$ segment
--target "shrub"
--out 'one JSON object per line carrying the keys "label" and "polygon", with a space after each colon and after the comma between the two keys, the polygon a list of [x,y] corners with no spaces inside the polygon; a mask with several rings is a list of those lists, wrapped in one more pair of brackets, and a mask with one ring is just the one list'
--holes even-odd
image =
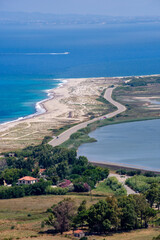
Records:
{"label": "shrub", "polygon": [[58,187],[54,188],[50,186],[48,186],[45,191],[47,193],[45,194],[59,195],[64,195],[69,191],[68,188],[62,188]]}
{"label": "shrub", "polygon": [[109,178],[105,181],[106,185],[107,185],[114,191],[116,196],[126,195],[127,193],[126,189],[123,187],[121,183],[119,183],[116,177],[111,177]]}

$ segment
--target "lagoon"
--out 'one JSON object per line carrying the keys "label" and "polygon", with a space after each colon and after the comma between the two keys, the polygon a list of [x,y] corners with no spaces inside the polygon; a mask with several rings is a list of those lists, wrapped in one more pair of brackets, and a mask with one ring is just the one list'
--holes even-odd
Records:
{"label": "lagoon", "polygon": [[95,138],[97,142],[86,144],[79,147],[78,151],[78,155],[83,155],[87,157],[89,161],[98,162],[107,162],[135,167],[144,169],[160,171],[160,119],[156,120],[153,120],[134,122],[106,126],[97,129],[88,136]]}

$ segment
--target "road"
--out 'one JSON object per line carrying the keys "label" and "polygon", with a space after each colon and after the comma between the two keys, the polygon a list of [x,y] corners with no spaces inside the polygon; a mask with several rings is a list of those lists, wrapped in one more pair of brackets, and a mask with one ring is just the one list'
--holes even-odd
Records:
{"label": "road", "polygon": [[116,174],[110,173],[108,177],[113,177],[113,176],[117,178],[117,179],[124,187],[127,191],[127,195],[132,194],[137,194],[137,193],[125,184],[126,179],[130,178],[127,176],[121,176],[118,174]]}
{"label": "road", "polygon": [[125,111],[126,111],[126,107],[123,105],[117,102],[112,99],[112,93],[115,88],[115,87],[113,88],[107,88],[105,92],[104,97],[106,100],[112,104],[117,107],[117,110],[111,113],[109,113],[107,114],[91,120],[84,122],[72,127],[59,135],[57,139],[57,137],[55,137],[48,143],[54,147],[59,145],[63,143],[69,139],[72,134],[83,128],[87,127],[87,125],[101,119],[105,117],[106,118],[111,118]]}

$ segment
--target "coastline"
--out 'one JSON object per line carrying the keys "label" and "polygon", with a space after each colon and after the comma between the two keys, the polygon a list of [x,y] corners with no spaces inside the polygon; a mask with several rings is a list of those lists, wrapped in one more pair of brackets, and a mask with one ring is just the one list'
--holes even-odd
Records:
{"label": "coastline", "polygon": [[70,80],[88,79],[98,79],[111,78],[116,79],[114,78],[120,79],[124,79],[130,77],[137,77],[135,78],[142,77],[149,77],[160,76],[160,74],[153,74],[149,75],[141,75],[137,76],[137,75],[128,76],[124,76],[106,77],[99,77],[93,78],[95,77],[85,78],[74,78],[58,79],[54,79],[52,80],[57,80],[61,82],[57,85],[57,87],[45,90],[43,91],[47,93],[47,97],[44,99],[40,101],[35,103],[35,113],[27,115],[23,117],[20,117],[14,120],[3,122],[5,123],[0,123],[0,126],[4,126],[11,123],[22,121],[26,119],[34,118],[36,116],[41,115],[47,113],[48,110],[46,106],[45,105],[46,102],[52,100],[54,97],[54,90],[55,90],[64,86]]}
{"label": "coastline", "polygon": [[47,94],[47,98],[44,99],[40,101],[35,103],[35,113],[27,115],[23,117],[20,117],[14,120],[8,121],[5,122],[0,124],[0,126],[3,125],[10,124],[8,123],[13,123],[18,121],[22,121],[26,119],[27,119],[43,114],[47,112],[47,108],[45,106],[45,102],[50,100],[54,98],[54,93],[52,92],[53,90],[58,88],[62,86],[67,83],[67,80],[53,79],[54,80],[59,80],[60,82],[56,88],[48,89],[49,90],[45,90],[43,91]]}
{"label": "coastline", "polygon": [[[95,109],[95,106],[101,106],[102,103],[98,103],[97,99],[105,89],[112,85],[118,86],[120,82],[121,84],[127,78],[132,76],[122,76],[118,77],[80,78],[56,79],[60,81],[59,86],[53,89],[45,90],[48,96],[49,97],[35,104],[37,112],[24,118],[18,119],[14,121],[0,124],[0,152],[11,150],[23,148],[30,145],[35,145],[40,144],[45,136],[49,136],[54,138],[54,129],[58,129],[65,128],[65,126],[72,127],[72,125],[79,124],[87,121],[90,119],[89,114],[91,112]],[[145,75],[144,77],[153,76],[160,76],[160,74]],[[103,116],[104,114],[100,114],[96,116]],[[141,77],[143,76],[133,76],[135,77]]]}
{"label": "coastline", "polygon": [[[81,111],[76,110],[76,102],[71,99],[76,98],[78,102],[83,94],[83,86],[87,86],[86,82],[92,82],[92,79],[80,78],[74,79],[55,79],[59,81],[59,85],[55,88],[46,90],[48,97],[40,102],[36,103],[36,113],[27,116],[23,118],[18,118],[18,119],[0,124],[0,152],[17,149],[23,148],[31,144],[35,145],[40,144],[45,136],[52,136],[52,129],[58,129],[66,125],[78,123],[85,120],[86,118]],[[73,112],[74,113],[74,117],[69,117],[69,114]]]}

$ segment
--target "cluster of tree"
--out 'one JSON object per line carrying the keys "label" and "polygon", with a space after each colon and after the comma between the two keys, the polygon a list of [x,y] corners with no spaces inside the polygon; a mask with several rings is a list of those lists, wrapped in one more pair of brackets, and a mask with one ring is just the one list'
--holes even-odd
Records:
{"label": "cluster of tree", "polygon": [[46,194],[46,190],[49,185],[51,185],[51,182],[47,181],[40,180],[42,181],[39,182],[34,184],[28,185],[24,185],[9,187],[3,187],[5,186],[0,187],[0,199],[5,199],[18,198],[26,196],[37,195],[42,195]]}
{"label": "cluster of tree", "polygon": [[125,175],[129,176],[140,175],[141,174],[141,170],[129,170],[123,169],[119,169],[115,172],[121,175]]}
{"label": "cluster of tree", "polygon": [[0,173],[0,185],[3,185],[4,183],[4,179],[7,184],[12,184],[12,185],[16,184],[18,179],[24,176],[30,175],[31,177],[31,172],[26,169],[10,168],[8,168],[4,170]]}
{"label": "cluster of tree", "polygon": [[150,187],[145,193],[146,199],[147,199],[150,205],[150,207],[152,207],[155,203],[159,211],[160,207],[160,184],[154,183],[153,184],[152,183]]}
{"label": "cluster of tree", "polygon": [[25,169],[29,171],[33,171],[32,170],[34,167],[35,162],[33,158],[31,157],[29,157],[25,159],[22,154],[21,156],[17,157],[8,157],[6,158],[7,162],[7,166],[10,168]]}
{"label": "cluster of tree", "polygon": [[146,86],[147,86],[148,82],[141,78],[135,79],[137,78],[133,78],[132,80],[124,84],[131,86],[132,87]]}
{"label": "cluster of tree", "polygon": [[124,84],[127,85],[128,85],[132,87],[147,86],[149,84],[151,84],[160,83],[160,78],[158,77],[148,77],[142,78],[144,77],[141,77],[137,78],[132,78],[132,80]]}
{"label": "cluster of tree", "polygon": [[153,172],[149,171],[142,173],[141,170],[129,170],[123,169],[119,169],[115,172],[121,175],[133,176],[138,175],[142,175],[148,177],[155,177],[158,175]]}
{"label": "cluster of tree", "polygon": [[[46,169],[45,174],[47,180],[51,180],[53,184],[57,184],[60,181],[64,179],[68,179],[72,181],[75,185],[75,189],[80,190],[80,186],[81,184],[81,191],[86,191],[86,183],[92,188],[95,186],[96,182],[102,180],[108,176],[109,170],[93,166],[88,162],[87,158],[82,156],[78,157],[76,151],[72,149],[68,149],[60,147],[53,147],[47,144],[43,144],[34,147],[32,146],[28,147],[22,150],[18,151],[14,153],[15,157],[9,157],[6,153],[6,158],[8,167],[9,168],[0,173],[0,183],[3,184],[4,179],[8,184],[12,184],[17,182],[18,178],[22,177],[26,175],[38,177],[39,172],[37,167],[33,173],[32,171],[35,165]],[[83,190],[82,188],[83,184]]]}
{"label": "cluster of tree", "polygon": [[48,218],[45,222],[48,226],[49,225],[53,226],[54,230],[61,233],[70,229],[75,229],[83,227],[88,227],[89,232],[102,234],[110,231],[127,230],[137,229],[139,228],[148,227],[148,223],[150,219],[156,215],[156,211],[150,207],[143,195],[130,195],[117,198],[115,197],[107,197],[106,200],[101,200],[87,209],[85,200],[80,205],[76,211],[74,200],[69,199],[65,199],[56,205],[53,205],[50,210],[50,214]]}
{"label": "cluster of tree", "polygon": [[116,196],[120,196],[128,194],[127,193],[126,189],[123,187],[121,183],[119,183],[116,177],[111,177],[105,180],[105,184],[109,186],[114,192]]}
{"label": "cluster of tree", "polygon": [[53,188],[52,186],[47,186],[45,190],[46,195],[47,194],[58,195],[63,195],[68,194],[66,193],[70,190],[68,188],[64,188],[58,187]]}
{"label": "cluster of tree", "polygon": [[74,183],[74,192],[88,192],[92,189],[91,188],[87,183],[83,183],[79,182],[80,183]]}
{"label": "cluster of tree", "polygon": [[126,184],[136,191],[143,193],[145,193],[149,188],[150,190],[151,184],[156,183],[159,185],[160,185],[160,176],[158,175],[157,175],[154,177],[139,175],[140,176],[135,176],[127,179],[126,182]]}

